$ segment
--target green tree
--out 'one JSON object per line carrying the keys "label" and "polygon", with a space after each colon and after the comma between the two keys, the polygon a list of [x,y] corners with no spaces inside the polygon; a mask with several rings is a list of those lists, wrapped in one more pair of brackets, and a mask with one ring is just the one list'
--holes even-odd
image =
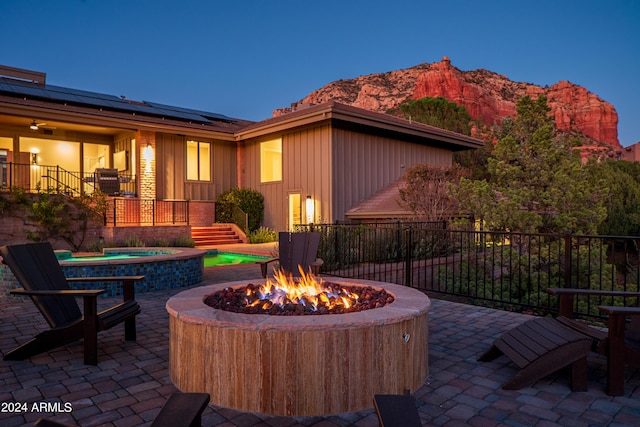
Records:
{"label": "green tree", "polygon": [[488,167],[488,160],[493,154],[495,133],[493,128],[477,120],[472,122],[473,136],[484,141],[484,146],[474,149],[457,151],[453,153],[453,163],[468,171],[469,177],[477,180],[489,178]]}
{"label": "green tree", "polygon": [[[442,97],[433,98],[431,97],[425,97],[420,99],[406,101],[399,106],[399,113],[407,119],[466,135],[471,135],[471,118],[465,107],[449,101]],[[393,110],[392,113],[397,113]]]}
{"label": "green tree", "polygon": [[598,227],[599,234],[605,235],[628,236],[640,236],[640,163],[620,160],[607,160],[600,163],[593,161],[589,163],[592,178],[604,180],[609,190],[603,202],[607,211],[606,219]]}
{"label": "green tree", "polygon": [[474,217],[483,220],[489,229],[528,232],[556,232],[595,233],[599,224],[603,221],[606,215],[603,199],[606,189],[601,180],[590,179],[588,167],[583,166],[578,155],[572,148],[573,142],[563,134],[555,134],[553,122],[545,97],[541,96],[535,101],[526,96],[519,100],[516,106],[517,117],[504,119],[498,132],[494,155],[488,159],[489,180],[468,180],[463,178],[453,192],[461,206],[467,207]]}

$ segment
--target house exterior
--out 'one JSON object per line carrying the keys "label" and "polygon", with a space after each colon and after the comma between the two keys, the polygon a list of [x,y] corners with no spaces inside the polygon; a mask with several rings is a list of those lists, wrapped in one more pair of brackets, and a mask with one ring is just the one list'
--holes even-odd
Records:
{"label": "house exterior", "polygon": [[402,176],[406,168],[418,163],[449,165],[454,151],[478,148],[483,144],[480,140],[418,123],[333,102],[312,106],[257,123],[219,114],[49,85],[45,73],[0,66],[0,184],[4,187],[18,184],[30,189],[54,186],[72,194],[92,191],[106,182],[103,173],[117,171],[113,199],[167,201],[189,201],[189,225],[209,225],[215,221],[213,202],[224,191],[237,187],[258,190],[265,198],[265,226],[278,230],[286,230],[298,223],[344,221],[348,211]]}

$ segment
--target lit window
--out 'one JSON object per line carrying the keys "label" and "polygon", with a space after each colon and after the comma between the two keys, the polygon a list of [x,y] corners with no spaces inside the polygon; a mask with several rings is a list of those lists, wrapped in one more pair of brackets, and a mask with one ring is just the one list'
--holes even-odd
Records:
{"label": "lit window", "polygon": [[211,181],[210,149],[210,144],[206,142],[192,141],[187,141],[187,179],[197,181]]}
{"label": "lit window", "polygon": [[265,182],[282,181],[282,141],[280,138],[275,140],[268,141],[260,143],[260,155],[261,177],[261,182]]}

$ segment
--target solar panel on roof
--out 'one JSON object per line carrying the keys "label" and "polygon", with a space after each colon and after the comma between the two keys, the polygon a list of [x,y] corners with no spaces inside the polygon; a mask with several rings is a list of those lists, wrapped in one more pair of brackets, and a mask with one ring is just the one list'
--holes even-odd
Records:
{"label": "solar panel on roof", "polygon": [[179,112],[196,115],[209,119],[216,120],[222,120],[232,122],[236,120],[221,114],[208,112],[180,107],[172,106],[146,101],[144,102],[151,106],[151,107],[170,111],[175,112]]}
{"label": "solar panel on roof", "polygon": [[220,114],[144,101],[144,105],[134,103],[116,96],[51,85],[41,85],[36,83],[10,79],[0,77],[0,92],[10,93],[14,95],[26,96],[50,101],[97,107],[115,111],[132,112],[151,116],[177,119],[199,123],[211,123],[211,120],[234,122],[235,119]]}

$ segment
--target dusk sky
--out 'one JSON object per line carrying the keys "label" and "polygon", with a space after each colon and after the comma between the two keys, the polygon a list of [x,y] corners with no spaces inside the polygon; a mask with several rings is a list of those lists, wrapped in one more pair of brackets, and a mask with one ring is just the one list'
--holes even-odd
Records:
{"label": "dusk sky", "polygon": [[512,80],[546,86],[565,80],[583,86],[614,106],[619,114],[618,137],[624,147],[640,141],[640,0],[581,0],[489,1],[331,0],[317,1],[179,0],[2,0],[0,6],[0,64],[44,72],[50,84],[202,110],[255,121],[270,117],[274,109],[287,106],[332,81],[412,67],[417,64],[438,62],[446,55],[459,70],[488,69]]}

